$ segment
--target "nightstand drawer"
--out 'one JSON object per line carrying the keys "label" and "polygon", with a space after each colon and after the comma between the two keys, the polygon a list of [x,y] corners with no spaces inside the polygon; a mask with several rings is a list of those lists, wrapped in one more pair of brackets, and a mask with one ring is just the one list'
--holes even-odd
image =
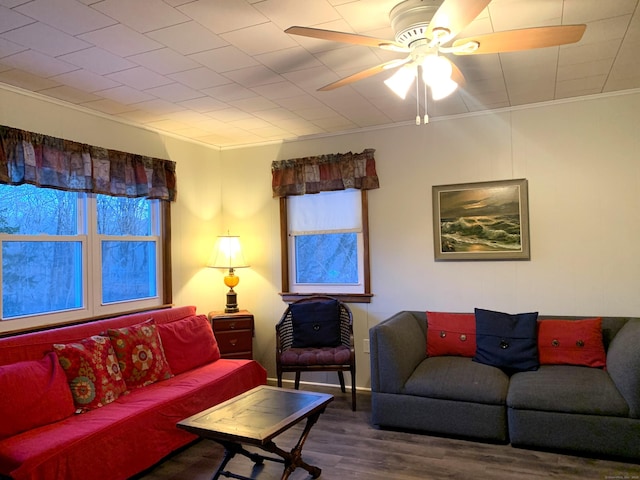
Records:
{"label": "nightstand drawer", "polygon": [[219,332],[233,330],[251,330],[253,327],[253,320],[250,318],[239,318],[237,319],[215,319],[213,322],[213,328],[215,333]]}
{"label": "nightstand drawer", "polygon": [[215,335],[221,352],[226,353],[232,353],[252,350],[252,330],[238,330],[236,331],[228,331],[216,332]]}

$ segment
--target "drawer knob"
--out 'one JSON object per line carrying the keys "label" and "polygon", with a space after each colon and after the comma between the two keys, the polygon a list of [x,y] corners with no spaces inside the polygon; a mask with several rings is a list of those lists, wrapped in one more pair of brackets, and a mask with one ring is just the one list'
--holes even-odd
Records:
{"label": "drawer knob", "polygon": [[233,346],[237,345],[238,341],[237,339],[232,339],[228,341],[230,342],[229,343]]}
{"label": "drawer knob", "polygon": [[236,322],[233,322],[229,324],[229,329],[233,330],[234,329],[236,328]]}

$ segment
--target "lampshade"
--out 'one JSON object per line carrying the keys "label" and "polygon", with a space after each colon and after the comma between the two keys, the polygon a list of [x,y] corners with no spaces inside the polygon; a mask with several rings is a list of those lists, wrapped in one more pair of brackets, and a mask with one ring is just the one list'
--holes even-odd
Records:
{"label": "lampshade", "polygon": [[219,236],[216,246],[207,264],[207,266],[214,268],[243,268],[249,266],[244,259],[240,242],[239,236]]}
{"label": "lampshade", "polygon": [[449,78],[430,86],[432,94],[432,98],[435,100],[439,100],[446,97],[452,93],[458,88],[458,84]]}
{"label": "lampshade", "polygon": [[442,57],[432,54],[425,57],[421,65],[422,67],[422,76],[424,83],[432,87],[450,79],[452,74],[452,68],[451,63]]}
{"label": "lampshade", "polygon": [[398,69],[391,77],[383,82],[397,95],[404,100],[416,76],[417,68],[411,64],[407,64]]}
{"label": "lampshade", "polygon": [[237,286],[239,282],[239,277],[234,273],[234,269],[247,267],[249,266],[244,259],[240,242],[239,236],[218,236],[218,241],[212,254],[206,266],[214,268],[228,269],[228,273],[224,276],[224,283],[230,289],[226,294],[227,299],[225,313],[235,313],[239,311],[237,300],[237,295],[233,288]]}

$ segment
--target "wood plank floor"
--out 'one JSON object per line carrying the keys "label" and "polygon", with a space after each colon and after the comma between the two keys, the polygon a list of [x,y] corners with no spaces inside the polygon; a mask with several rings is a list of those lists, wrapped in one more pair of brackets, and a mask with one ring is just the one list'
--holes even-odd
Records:
{"label": "wood plank floor", "polygon": [[[350,393],[343,394],[337,389],[303,386],[300,388],[331,393],[336,397],[313,428],[303,450],[303,457],[309,464],[322,467],[322,479],[362,478],[372,480],[429,480],[433,479],[474,480],[533,480],[548,479],[640,480],[640,464],[538,451],[457,439],[452,439],[421,434],[375,429],[370,424],[371,401],[368,393],[358,393],[358,412],[352,412],[350,408]],[[195,443],[139,476],[136,480],[209,480],[223,455],[222,447],[211,441],[203,440]],[[258,468],[244,456],[236,456],[226,467],[234,473],[261,480],[281,479],[282,465],[268,461]],[[296,426],[276,439],[276,444],[287,451],[295,444],[303,427]],[[298,469],[290,476],[291,480],[310,479],[305,470]]]}

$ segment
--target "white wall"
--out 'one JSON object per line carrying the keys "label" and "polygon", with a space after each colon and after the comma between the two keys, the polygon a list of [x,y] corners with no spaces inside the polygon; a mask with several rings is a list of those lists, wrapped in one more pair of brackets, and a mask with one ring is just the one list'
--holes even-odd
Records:
{"label": "white wall", "polygon": [[[369,191],[372,290],[375,296],[370,304],[353,304],[358,367],[357,386],[369,387],[369,357],[361,351],[369,328],[401,309],[472,312],[475,306],[514,313],[534,310],[546,314],[583,315],[640,315],[638,288],[640,257],[635,253],[640,240],[640,164],[637,153],[640,149],[640,93],[625,94],[435,121],[425,126],[407,126],[268,146],[221,151],[224,172],[223,197],[233,199],[223,204],[224,217],[241,230],[253,261],[238,289],[241,307],[250,309],[257,317],[256,356],[275,377],[275,326],[286,305],[280,300],[280,248],[278,201],[271,197],[270,163],[274,160],[374,148],[381,189]],[[492,261],[434,262],[431,190],[432,185],[509,179],[526,178],[529,183],[531,261]],[[311,380],[335,383],[334,374],[320,374]]]}
{"label": "white wall", "polygon": [[[176,161],[178,184],[178,200],[171,205],[172,223],[173,299],[176,305],[192,304],[198,306],[198,312],[206,314],[213,305],[212,297],[224,294],[225,289],[219,272],[203,267],[213,247],[216,235],[221,234],[221,194],[220,154],[219,150],[165,136],[148,130],[117,122],[35,96],[0,88],[0,124],[12,127],[103,147]],[[0,331],[16,329],[9,324],[19,319],[0,325]]]}

